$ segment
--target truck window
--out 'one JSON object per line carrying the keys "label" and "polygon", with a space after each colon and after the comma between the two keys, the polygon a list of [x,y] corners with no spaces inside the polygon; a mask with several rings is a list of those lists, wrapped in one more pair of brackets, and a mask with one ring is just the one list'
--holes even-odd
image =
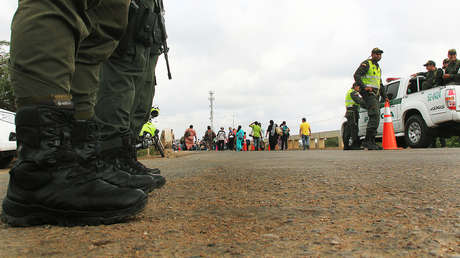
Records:
{"label": "truck window", "polygon": [[392,83],[386,86],[386,91],[387,97],[389,98],[390,102],[391,100],[396,98],[397,97],[400,84],[400,81],[399,81]]}
{"label": "truck window", "polygon": [[422,76],[419,76],[418,78],[417,76],[419,88],[421,91],[429,89],[426,84],[424,85],[425,80],[426,82],[426,78]]}
{"label": "truck window", "polygon": [[407,94],[412,94],[418,92],[418,87],[417,78],[412,78],[414,79],[409,80],[407,90]]}

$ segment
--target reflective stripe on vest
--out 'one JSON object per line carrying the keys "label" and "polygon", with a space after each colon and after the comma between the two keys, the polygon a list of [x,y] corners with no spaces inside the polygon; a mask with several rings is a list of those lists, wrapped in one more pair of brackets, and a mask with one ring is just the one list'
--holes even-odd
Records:
{"label": "reflective stripe on vest", "polygon": [[367,76],[362,77],[362,82],[368,87],[379,89],[380,89],[381,71],[379,67],[377,65],[373,64],[371,60],[368,60],[368,61],[370,65],[369,69],[366,75]]}
{"label": "reflective stripe on vest", "polygon": [[351,94],[354,90],[355,89],[350,89],[347,93],[346,95],[345,102],[346,107],[349,108],[347,107],[359,106],[359,104],[354,101],[351,96]]}

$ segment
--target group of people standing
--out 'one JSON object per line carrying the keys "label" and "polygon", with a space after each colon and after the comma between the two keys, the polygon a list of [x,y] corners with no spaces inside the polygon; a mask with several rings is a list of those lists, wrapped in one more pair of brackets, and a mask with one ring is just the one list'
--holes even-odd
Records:
{"label": "group of people standing", "polygon": [[[220,127],[220,130],[216,134],[209,125],[202,139],[202,144],[198,143],[197,134],[192,125],[184,132],[184,140],[185,150],[190,150],[201,149],[200,146],[204,147],[208,150],[217,150],[222,151],[226,149],[238,151],[247,150],[255,150],[253,151],[265,150],[265,143],[264,139],[268,139],[268,150],[288,150],[288,142],[290,135],[290,129],[287,125],[286,121],[283,121],[278,125],[271,119],[264,135],[261,122],[255,121],[248,125],[252,130],[248,133],[243,130],[241,125],[236,128],[229,127],[227,133],[223,127]],[[306,118],[302,118],[302,123],[300,126],[299,134],[301,135],[304,150],[309,149],[309,138],[311,134],[311,129],[309,123],[306,122]]]}
{"label": "group of people standing", "polygon": [[[382,148],[375,143],[375,138],[380,118],[380,107],[379,96],[387,101],[389,100],[384,89],[380,88],[384,85],[381,78],[382,74],[381,69],[378,63],[382,57],[383,51],[378,48],[372,49],[370,58],[362,62],[354,74],[355,81],[351,89],[347,91],[345,99],[347,125],[348,133],[343,135],[343,139],[345,144],[345,149],[360,150],[361,146],[358,135],[359,109],[361,105],[367,109],[369,118],[367,125],[365,138],[362,144],[363,147],[369,150],[381,150]],[[443,69],[436,68],[436,63],[431,60],[427,61],[424,65],[427,71],[414,74],[411,76],[423,76],[427,79],[422,83],[422,90],[424,90],[444,85],[460,84],[460,62],[457,58],[455,48],[448,50],[448,58],[443,60]]]}

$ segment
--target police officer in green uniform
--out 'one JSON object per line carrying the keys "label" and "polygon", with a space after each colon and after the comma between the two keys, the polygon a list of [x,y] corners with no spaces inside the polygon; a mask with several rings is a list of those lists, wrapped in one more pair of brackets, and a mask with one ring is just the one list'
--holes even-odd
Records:
{"label": "police officer in green uniform", "polygon": [[147,195],[140,188],[149,189],[154,182],[149,176],[132,176],[116,169],[111,165],[102,161],[96,130],[92,121],[91,94],[97,90],[100,64],[111,55],[123,33],[127,24],[129,0],[102,1],[98,0],[61,0],[47,1],[23,0],[18,2],[18,8],[13,19],[11,41],[11,80],[15,93],[18,109],[16,115],[16,127],[18,160],[10,171],[10,178],[7,193],[2,204],[2,220],[13,226],[26,226],[42,224],[77,225],[88,225],[109,224],[123,221],[143,210],[147,202]]}
{"label": "police officer in green uniform", "polygon": [[[361,150],[358,134],[359,130],[358,124],[359,118],[359,112],[360,106],[365,106],[365,103],[360,94],[359,95],[360,86],[355,82],[350,90],[347,91],[345,99],[346,112],[345,116],[347,120],[346,127],[343,134],[344,150]],[[350,146],[350,139],[352,144]]]}
{"label": "police officer in green uniform", "polygon": [[443,77],[446,85],[460,85],[460,60],[457,60],[456,54],[457,56],[457,54],[455,49],[450,49],[448,52],[448,56],[449,62],[445,70],[445,73]]}
{"label": "police officer in green uniform", "polygon": [[378,63],[381,59],[383,51],[378,48],[374,48],[371,52],[371,58],[362,62],[356,71],[354,75],[355,82],[360,86],[360,93],[366,105],[368,112],[369,120],[367,125],[365,141],[363,143],[363,147],[369,150],[378,150],[382,148],[375,144],[375,141],[376,132],[379,125],[380,115],[380,110],[379,95],[386,99],[385,91],[381,87],[383,84],[381,78],[381,70]]}
{"label": "police officer in green uniform", "polygon": [[422,85],[422,90],[425,90],[433,88],[438,86],[442,86],[443,84],[443,77],[444,71],[440,68],[436,68],[436,64],[433,60],[428,60],[424,65],[426,68],[427,72],[420,72],[412,75],[413,77],[418,76],[424,76],[425,80]]}
{"label": "police officer in green uniform", "polygon": [[113,162],[117,168],[135,175],[149,175],[157,182],[155,188],[163,186],[166,180],[159,174],[159,170],[146,168],[136,158],[136,141],[142,126],[148,119],[154,92],[154,71],[162,45],[161,34],[164,10],[162,0],[133,0],[130,5],[129,20],[127,30],[114,54],[102,65],[100,86],[95,107],[96,119],[101,126],[101,135],[103,142],[110,143],[111,149],[106,156],[107,160]]}

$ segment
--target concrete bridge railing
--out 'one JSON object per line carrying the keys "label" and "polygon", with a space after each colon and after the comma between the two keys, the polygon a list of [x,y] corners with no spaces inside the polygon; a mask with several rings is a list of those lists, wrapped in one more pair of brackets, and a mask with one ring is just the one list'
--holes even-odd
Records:
{"label": "concrete bridge railing", "polygon": [[[335,148],[338,148],[343,149],[344,146],[343,143],[340,130],[335,130],[337,131],[328,131],[312,133],[310,137],[310,149],[326,149],[326,145],[325,143],[327,139],[337,137],[338,139],[338,147]],[[292,149],[293,150],[302,148],[301,143],[301,139],[300,135],[291,135],[288,141],[288,149]]]}

